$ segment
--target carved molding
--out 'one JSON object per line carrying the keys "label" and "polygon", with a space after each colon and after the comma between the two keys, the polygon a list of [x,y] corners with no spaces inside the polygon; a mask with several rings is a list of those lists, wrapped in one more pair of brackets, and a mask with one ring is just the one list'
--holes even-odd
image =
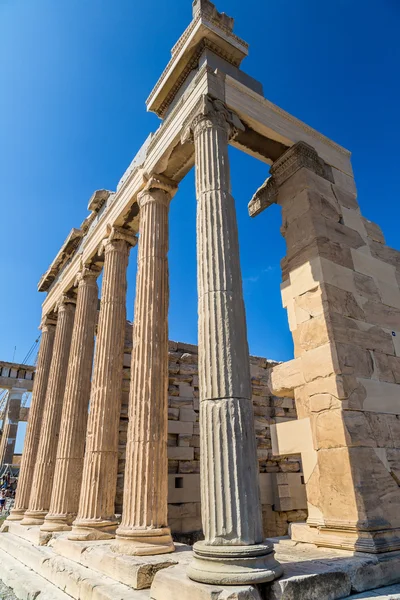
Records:
{"label": "carved molding", "polygon": [[269,176],[264,183],[256,192],[253,196],[248,205],[249,216],[254,217],[270,206],[272,203],[276,203],[277,199],[278,192],[277,187],[273,178]]}
{"label": "carved molding", "polygon": [[331,167],[326,164],[319,156],[315,149],[307,143],[301,141],[296,143],[283,154],[278,160],[274,162],[270,169],[270,173],[273,178],[274,182],[277,187],[281,185],[298,170],[303,167],[309,169],[319,176],[324,178],[334,184],[334,181]]}
{"label": "carved molding", "polygon": [[66,310],[67,306],[70,305],[76,305],[76,297],[69,293],[65,293],[60,297],[57,303],[56,307],[56,311],[58,312],[62,310]]}
{"label": "carved molding", "polygon": [[195,138],[204,128],[213,127],[221,128],[227,131],[230,138],[234,137],[238,131],[244,131],[245,129],[243,124],[235,113],[227,108],[225,104],[220,100],[214,99],[209,95],[202,95],[185,121],[182,128],[181,144],[189,141],[193,142]]}

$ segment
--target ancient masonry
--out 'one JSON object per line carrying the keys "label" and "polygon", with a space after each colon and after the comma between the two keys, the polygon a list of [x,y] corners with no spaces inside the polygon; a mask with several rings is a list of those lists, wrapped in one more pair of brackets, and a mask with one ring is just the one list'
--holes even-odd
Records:
{"label": "ancient masonry", "polygon": [[[147,107],[163,120],[158,130],[148,138],[113,192],[99,190],[89,199],[89,215],[79,229],[73,229],[38,286],[47,296],[43,303],[42,338],[16,501],[0,536],[0,575],[25,598],[37,587],[51,598],[186,600],[222,598],[242,600],[313,598],[333,600],[400,580],[400,252],[386,246],[380,227],[363,218],[358,205],[349,152],[263,98],[262,85],[239,69],[249,46],[233,33],[233,20],[207,0],[194,0],[192,21],[172,50],[171,59],[147,100]],[[287,252],[282,262],[282,295],[294,341],[295,359],[280,365],[249,357],[235,209],[230,182],[228,147],[229,143],[270,165],[269,175],[248,204],[252,218],[276,202],[281,208]],[[198,302],[198,348],[168,341],[168,211],[181,179],[196,165]],[[130,249],[137,245],[138,265],[133,333],[126,322],[126,271]],[[96,332],[96,278],[103,271],[100,308]],[[290,520],[290,540],[272,540],[264,535],[285,533]],[[305,485],[307,513],[303,512],[302,477]],[[178,541],[195,542],[192,549]]]}

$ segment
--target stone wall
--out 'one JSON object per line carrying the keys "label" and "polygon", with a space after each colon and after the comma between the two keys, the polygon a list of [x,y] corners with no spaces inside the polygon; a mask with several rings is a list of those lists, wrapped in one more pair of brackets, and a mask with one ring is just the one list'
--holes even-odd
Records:
{"label": "stone wall", "polygon": [[[198,360],[197,346],[179,342],[169,341],[169,390],[168,413],[169,420],[168,447],[169,469],[169,524],[176,538],[191,542],[201,535],[200,492],[200,440],[199,417]],[[289,522],[306,520],[306,509],[305,487],[302,480],[300,457],[295,455],[272,457],[270,424],[297,419],[293,398],[279,398],[271,395],[267,381],[267,370],[278,363],[259,357],[251,357],[251,368],[254,412],[260,475],[260,487],[265,535],[271,536],[287,534]],[[116,513],[122,512],[125,451],[128,421],[128,407],[131,351],[131,326],[127,324],[124,362],[122,403],[120,425],[119,462],[116,504]]]}

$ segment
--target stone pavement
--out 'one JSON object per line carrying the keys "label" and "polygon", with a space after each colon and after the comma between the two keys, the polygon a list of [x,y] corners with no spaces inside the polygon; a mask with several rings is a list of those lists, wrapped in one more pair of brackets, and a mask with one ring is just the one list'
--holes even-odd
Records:
{"label": "stone pavement", "polygon": [[400,600],[400,584],[397,585],[389,586],[381,588],[350,596],[347,600]]}

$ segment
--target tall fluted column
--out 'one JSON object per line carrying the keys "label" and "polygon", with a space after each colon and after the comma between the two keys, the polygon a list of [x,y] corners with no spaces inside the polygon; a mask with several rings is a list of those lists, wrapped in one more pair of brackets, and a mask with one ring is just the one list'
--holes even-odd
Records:
{"label": "tall fluted column", "polygon": [[156,175],[150,178],[145,189],[138,198],[140,209],[140,230],[135,308],[130,396],[122,522],[116,531],[117,542],[112,546],[115,551],[135,555],[151,555],[172,552],[174,547],[167,519],[168,489],[167,437],[168,421],[168,313],[169,293],[168,270],[168,221],[169,203],[176,190],[176,183]]}
{"label": "tall fluted column", "polygon": [[60,436],[57,450],[54,480],[49,512],[41,529],[45,531],[54,531],[69,530],[78,510],[82,475],[91,381],[95,330],[97,315],[98,291],[97,278],[101,269],[95,266],[85,266],[77,277],[78,290],[75,316],[61,422]]}
{"label": "tall fluted column", "polygon": [[23,519],[24,514],[28,507],[31,490],[32,482],[40,436],[43,414],[50,369],[53,354],[53,350],[56,327],[56,320],[46,315],[43,319],[40,327],[41,331],[41,340],[35,376],[32,396],[21,464],[18,481],[14,506],[7,520],[19,520]]}
{"label": "tall fluted column", "polygon": [[243,299],[235,205],[231,193],[228,148],[228,138],[243,127],[238,118],[226,108],[222,102],[203,95],[183,135],[184,142],[192,136],[195,146],[196,168],[197,217],[198,306],[201,470],[201,491],[202,517],[205,540],[194,544],[194,559],[187,572],[192,579],[206,583],[240,584],[270,581],[281,573],[280,565],[275,561],[271,545],[264,544],[258,484],[258,467],[255,441],[245,311]]}
{"label": "tall fluted column", "polygon": [[114,508],[118,462],[118,438],[121,398],[124,340],[126,318],[126,292],[127,286],[126,273],[130,247],[136,244],[137,238],[129,231],[118,228],[113,228],[108,238],[103,243],[105,257],[101,299],[88,423],[82,482],[78,514],[68,538],[76,540],[104,539],[113,537],[117,526]]}
{"label": "tall fluted column", "polygon": [[35,468],[31,485],[31,493],[28,508],[21,523],[23,525],[37,525],[42,524],[49,509],[53,483],[57,445],[59,436],[61,417],[73,327],[75,310],[75,299],[64,294],[58,305],[58,316],[53,353],[50,370],[39,443]]}
{"label": "tall fluted column", "polygon": [[22,397],[26,390],[15,387],[9,391],[7,405],[3,423],[3,431],[0,446],[0,465],[7,464],[12,464],[15,448],[16,439],[18,428],[20,410]]}

